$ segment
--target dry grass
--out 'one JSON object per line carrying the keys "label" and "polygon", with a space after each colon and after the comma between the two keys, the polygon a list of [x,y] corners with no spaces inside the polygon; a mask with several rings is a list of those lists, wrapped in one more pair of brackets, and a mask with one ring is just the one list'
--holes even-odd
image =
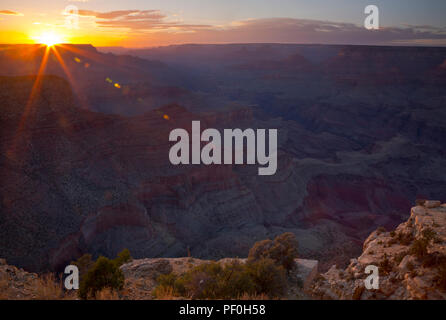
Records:
{"label": "dry grass", "polygon": [[120,298],[117,292],[114,290],[110,288],[103,288],[102,290],[96,293],[95,299],[98,300],[120,300]]}
{"label": "dry grass", "polygon": [[170,286],[161,286],[156,289],[156,299],[159,300],[174,300],[179,299],[175,296],[174,292],[174,288]]}
{"label": "dry grass", "polygon": [[53,274],[46,274],[36,279],[34,285],[36,290],[35,293],[35,299],[40,300],[59,300],[64,298],[65,296],[63,288],[61,281],[56,280]]}
{"label": "dry grass", "polygon": [[264,294],[252,294],[244,293],[243,295],[239,296],[237,300],[270,300],[272,299],[267,296],[269,295]]}

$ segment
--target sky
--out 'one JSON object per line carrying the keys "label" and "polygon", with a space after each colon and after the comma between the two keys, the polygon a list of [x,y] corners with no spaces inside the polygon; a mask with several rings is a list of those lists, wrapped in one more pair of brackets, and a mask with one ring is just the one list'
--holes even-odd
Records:
{"label": "sky", "polygon": [[[79,0],[75,1],[57,0],[2,0],[0,7],[0,43],[33,43],[41,41],[43,36],[50,34],[60,42],[89,43],[99,46],[149,47],[163,45],[187,43],[252,43],[256,42],[283,43],[372,44],[397,45],[433,45],[446,46],[446,0],[440,0],[282,0],[97,0]],[[379,30],[368,30],[364,27],[365,7],[371,4],[379,8]]]}

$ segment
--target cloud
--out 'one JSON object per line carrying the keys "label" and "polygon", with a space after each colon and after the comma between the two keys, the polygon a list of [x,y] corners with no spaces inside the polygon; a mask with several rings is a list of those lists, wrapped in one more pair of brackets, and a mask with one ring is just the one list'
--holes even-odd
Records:
{"label": "cloud", "polygon": [[440,28],[422,26],[396,27],[384,27],[379,30],[368,30],[361,26],[354,24],[315,20],[284,18],[270,18],[268,19],[260,19],[240,21],[231,29],[221,32],[224,34],[236,36],[243,41],[249,38],[255,41],[323,43],[334,43],[373,44],[388,43],[393,41],[431,39],[441,39],[446,40],[446,29]]}
{"label": "cloud", "polygon": [[19,16],[23,16],[23,14],[15,11],[7,10],[0,10],[0,14],[3,15],[10,15]]}
{"label": "cloud", "polygon": [[125,20],[144,19],[161,19],[166,16],[161,14],[156,10],[124,10],[105,12],[100,12],[88,10],[79,10],[78,15],[82,16],[86,16],[95,17],[101,19],[108,19],[112,20],[119,19]]}
{"label": "cloud", "polygon": [[158,10],[125,10],[105,12],[100,12],[88,10],[78,10],[78,16],[92,17],[96,17],[96,24],[101,27],[114,28],[125,28],[130,30],[147,31],[151,31],[171,29],[189,31],[197,29],[208,28],[213,27],[209,25],[197,24],[185,24],[167,20],[168,16],[162,13]]}
{"label": "cloud", "polygon": [[158,34],[158,39],[162,39],[163,43],[232,43],[236,42],[243,43],[265,42],[278,43],[311,43],[334,44],[373,44],[378,45],[401,44],[425,44],[430,42],[436,45],[446,45],[446,29],[427,25],[416,26],[412,25],[403,25],[399,27],[383,27],[378,30],[367,30],[364,26],[351,23],[304,19],[288,18],[275,18],[251,19],[233,22],[225,26],[216,26],[204,24],[187,24],[169,19],[167,15],[157,10],[125,10],[105,12],[100,12],[88,10],[79,10],[78,15],[83,16],[94,17],[97,26],[105,28],[114,28],[125,29],[138,34],[138,41],[144,41],[144,34],[149,35]]}
{"label": "cloud", "polygon": [[203,30],[199,30],[193,34],[188,35],[188,41],[196,42],[205,39],[215,42],[261,42],[284,43],[312,43],[335,44],[380,44],[385,45],[403,43],[427,43],[430,41],[446,45],[446,29],[430,26],[416,26],[394,27],[384,27],[378,30],[367,30],[362,26],[350,23],[288,18],[269,18],[265,19],[253,19],[234,22],[229,26],[221,28],[211,28]]}

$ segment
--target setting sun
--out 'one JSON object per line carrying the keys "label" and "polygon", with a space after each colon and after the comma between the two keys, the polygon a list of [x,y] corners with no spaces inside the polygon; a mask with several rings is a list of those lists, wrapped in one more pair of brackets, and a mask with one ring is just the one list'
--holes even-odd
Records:
{"label": "setting sun", "polygon": [[44,44],[47,46],[52,46],[59,43],[63,42],[63,37],[59,34],[56,33],[52,31],[46,31],[48,32],[44,32],[37,36],[33,37],[34,40],[38,43]]}

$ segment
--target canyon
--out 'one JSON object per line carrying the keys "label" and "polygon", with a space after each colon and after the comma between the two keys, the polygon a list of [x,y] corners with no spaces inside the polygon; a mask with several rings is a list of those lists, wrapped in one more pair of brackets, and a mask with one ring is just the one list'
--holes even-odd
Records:
{"label": "canyon", "polygon": [[[62,270],[71,261],[86,253],[113,257],[124,248],[128,248],[135,259],[185,257],[189,250],[194,258],[215,259],[244,256],[254,242],[289,231],[297,236],[301,258],[319,260],[323,273],[334,264],[346,268],[351,257],[360,255],[363,241],[381,225],[390,230],[402,223],[417,198],[445,199],[446,91],[446,48],[285,45],[252,45],[204,46],[200,48],[186,46],[135,50],[126,55],[103,53],[90,46],[74,46],[58,49],[71,76],[64,72],[54,54],[50,54],[45,72],[36,78],[44,50],[34,46],[4,46],[0,56],[0,255],[12,264],[30,271]],[[189,128],[194,120],[200,121],[202,129],[247,128],[277,128],[277,172],[270,176],[259,176],[255,167],[248,165],[212,165],[174,166],[169,161],[169,133],[176,128]],[[107,77],[120,84],[120,89],[105,81]]]}

